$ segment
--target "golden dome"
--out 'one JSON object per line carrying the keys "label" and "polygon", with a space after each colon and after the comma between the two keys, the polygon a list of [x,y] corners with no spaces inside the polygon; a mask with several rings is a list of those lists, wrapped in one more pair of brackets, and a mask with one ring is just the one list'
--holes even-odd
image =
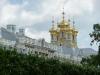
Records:
{"label": "golden dome", "polygon": [[53,25],[51,29],[50,28],[50,33],[52,31],[56,31],[58,29]]}
{"label": "golden dome", "polygon": [[51,32],[56,31],[57,28],[56,27],[54,23],[54,17],[52,21],[52,26],[50,30],[49,31]]}
{"label": "golden dome", "polygon": [[68,20],[67,22],[65,19],[65,14],[64,9],[63,7],[62,18],[62,19],[58,26],[68,26],[70,24]]}
{"label": "golden dome", "polygon": [[74,33],[78,33],[78,31],[75,27],[73,23],[73,31]]}
{"label": "golden dome", "polygon": [[60,30],[60,28],[57,28],[57,32],[61,31]]}
{"label": "golden dome", "polygon": [[64,20],[63,20],[58,24],[61,25],[69,25],[69,22],[68,22]]}

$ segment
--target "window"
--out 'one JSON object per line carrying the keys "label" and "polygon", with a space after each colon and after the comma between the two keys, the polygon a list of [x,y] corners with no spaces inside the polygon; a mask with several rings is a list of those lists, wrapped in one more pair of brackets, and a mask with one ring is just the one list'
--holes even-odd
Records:
{"label": "window", "polygon": [[36,50],[35,52],[36,56],[38,53]]}
{"label": "window", "polygon": [[53,40],[53,35],[51,35],[51,39]]}
{"label": "window", "polygon": [[57,42],[58,40],[58,35],[57,37]]}
{"label": "window", "polygon": [[64,32],[62,32],[62,38],[64,36]]}
{"label": "window", "polygon": [[75,40],[74,35],[73,36],[73,40]]}
{"label": "window", "polygon": [[67,37],[68,35],[68,39],[70,39],[70,34],[68,32]]}
{"label": "window", "polygon": [[25,49],[22,50],[25,51]]}
{"label": "window", "polygon": [[62,46],[62,44],[60,42],[60,46]]}
{"label": "window", "polygon": [[48,54],[45,54],[45,56],[48,56]]}

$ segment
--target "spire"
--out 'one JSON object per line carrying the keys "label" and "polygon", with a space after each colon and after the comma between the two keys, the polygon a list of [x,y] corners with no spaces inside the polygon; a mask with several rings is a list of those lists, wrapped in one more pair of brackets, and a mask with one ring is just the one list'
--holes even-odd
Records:
{"label": "spire", "polygon": [[51,30],[55,30],[55,26],[54,15],[52,18],[52,26]]}
{"label": "spire", "polygon": [[73,21],[73,26],[75,23],[75,21]]}
{"label": "spire", "polygon": [[57,25],[59,25],[59,22],[57,20]]}
{"label": "spire", "polygon": [[63,9],[62,16],[64,22],[65,18],[64,6]]}
{"label": "spire", "polygon": [[73,27],[75,30],[75,21],[73,19]]}
{"label": "spire", "polygon": [[78,33],[77,29],[75,27],[75,21],[73,19],[73,29],[75,33]]}
{"label": "spire", "polygon": [[52,27],[54,27],[54,15],[52,18]]}
{"label": "spire", "polygon": [[69,22],[72,20],[68,19],[68,23]]}
{"label": "spire", "polygon": [[71,21],[69,18],[68,20],[69,26]]}

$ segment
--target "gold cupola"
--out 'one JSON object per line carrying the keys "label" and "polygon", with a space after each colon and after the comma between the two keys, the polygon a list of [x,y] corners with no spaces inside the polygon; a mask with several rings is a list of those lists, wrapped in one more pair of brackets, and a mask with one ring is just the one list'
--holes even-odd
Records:
{"label": "gold cupola", "polygon": [[56,26],[54,21],[54,17],[52,21],[52,26],[50,30],[49,30],[51,37],[51,42],[55,44],[56,44],[56,43],[58,39],[58,34]]}
{"label": "gold cupola", "polygon": [[75,22],[73,20],[73,34],[77,35],[78,31],[77,30],[75,27]]}
{"label": "gold cupola", "polygon": [[62,14],[62,19],[58,26],[59,27],[65,27],[69,25],[69,22],[65,20],[65,15],[64,8]]}
{"label": "gold cupola", "polygon": [[78,31],[76,30],[74,26],[74,22],[73,21],[73,26],[71,26],[70,19],[66,20],[65,19],[65,13],[63,8],[62,17],[61,21],[57,23],[57,28],[55,25],[54,18],[52,21],[52,26],[50,30],[49,30],[51,37],[51,43],[58,45],[67,47],[72,48],[77,48],[77,35]]}
{"label": "gold cupola", "polygon": [[54,18],[53,18],[52,22],[52,26],[50,30],[48,31],[51,33],[57,32],[57,29],[55,25]]}

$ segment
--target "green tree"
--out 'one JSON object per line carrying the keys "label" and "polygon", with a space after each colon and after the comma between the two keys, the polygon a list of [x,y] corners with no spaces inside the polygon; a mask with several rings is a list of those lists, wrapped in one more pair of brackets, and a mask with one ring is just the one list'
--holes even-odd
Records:
{"label": "green tree", "polygon": [[93,25],[93,29],[92,33],[89,34],[92,39],[91,44],[92,45],[95,41],[98,46],[98,55],[100,55],[100,24],[95,24]]}
{"label": "green tree", "polygon": [[100,24],[95,24],[93,25],[93,29],[92,33],[89,34],[92,39],[91,41],[91,45],[95,44],[94,43],[95,41],[98,46],[98,55],[91,55],[91,56],[86,58],[82,58],[82,59],[81,63],[87,65],[92,65],[98,67],[96,66],[100,65]]}
{"label": "green tree", "polygon": [[62,62],[57,59],[53,58],[49,58],[39,57],[36,55],[30,55],[18,53],[17,52],[16,50],[12,50],[12,51],[9,49],[4,48],[0,48],[0,75],[100,75],[100,69],[94,68],[96,67],[89,66],[85,66],[77,64],[75,64],[68,62]]}

